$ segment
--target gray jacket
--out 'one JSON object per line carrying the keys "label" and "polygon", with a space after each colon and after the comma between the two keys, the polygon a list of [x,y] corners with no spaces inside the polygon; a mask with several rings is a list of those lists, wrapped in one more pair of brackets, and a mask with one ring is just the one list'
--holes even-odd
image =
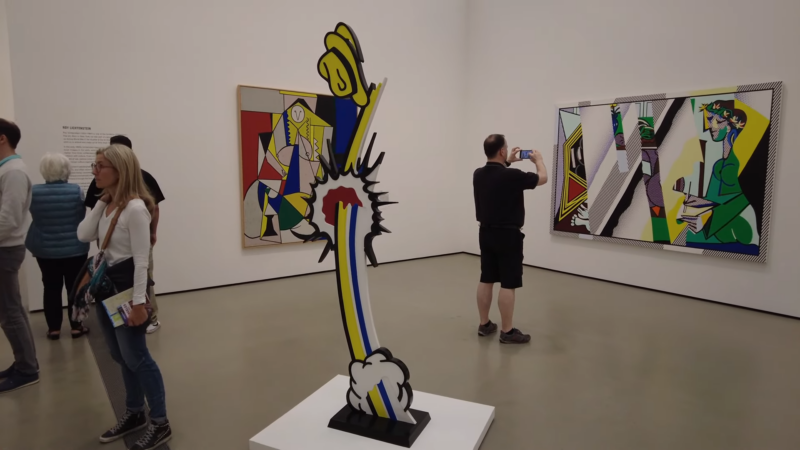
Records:
{"label": "gray jacket", "polygon": [[31,191],[32,185],[26,171],[26,166],[22,159],[7,159],[0,167],[0,247],[11,247],[24,245],[26,233],[28,228],[29,215],[28,213],[31,201]]}

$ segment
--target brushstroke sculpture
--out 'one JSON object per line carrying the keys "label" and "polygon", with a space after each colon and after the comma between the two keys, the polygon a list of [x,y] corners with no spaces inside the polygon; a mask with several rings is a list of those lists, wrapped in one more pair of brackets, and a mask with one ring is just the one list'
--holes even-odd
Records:
{"label": "brushstroke sculpture", "polygon": [[329,423],[330,427],[395,444],[410,447],[430,420],[429,414],[411,409],[413,391],[409,383],[410,374],[405,364],[379,343],[371,312],[366,259],[374,266],[379,266],[372,244],[374,238],[390,231],[382,226],[381,207],[391,204],[387,193],[376,190],[378,172],[384,157],[383,152],[371,163],[371,155],[376,135],[373,134],[366,151],[362,151],[380,99],[386,85],[386,78],[378,85],[367,83],[362,66],[364,59],[359,42],[353,30],[346,24],[340,23],[325,38],[326,51],[318,61],[318,72],[328,83],[332,94],[338,98],[353,100],[360,108],[355,128],[350,137],[347,152],[336,151],[329,139],[326,144],[329,157],[322,157],[322,174],[313,185],[308,216],[314,218],[311,224],[314,231],[309,234],[293,233],[305,242],[323,240],[325,244],[320,262],[333,250],[336,263],[337,285],[344,328],[351,357],[350,372],[350,388],[346,394],[347,404]]}

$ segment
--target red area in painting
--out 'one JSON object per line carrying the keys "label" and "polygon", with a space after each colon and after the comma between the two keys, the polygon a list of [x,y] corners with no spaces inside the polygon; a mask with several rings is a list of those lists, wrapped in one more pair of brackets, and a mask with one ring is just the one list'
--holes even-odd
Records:
{"label": "red area in painting", "polygon": [[267,113],[247,111],[241,111],[241,128],[240,130],[242,153],[241,157],[242,165],[243,198],[247,193],[247,191],[251,184],[258,179],[259,171],[258,163],[259,159],[259,134],[272,131],[272,121],[271,114]]}
{"label": "red area in painting", "polygon": [[363,205],[359,199],[357,192],[352,188],[344,187],[340,187],[330,191],[323,199],[323,208],[322,210],[325,218],[325,222],[335,227],[336,212],[338,203],[343,203],[345,207],[352,205],[358,205],[359,207],[363,207]]}
{"label": "red area in painting", "polygon": [[570,178],[569,180],[568,199],[567,201],[570,202],[584,192],[586,188],[582,186],[574,180]]}
{"label": "red area in painting", "polygon": [[273,167],[269,163],[267,159],[265,159],[262,165],[262,168],[259,174],[258,179],[265,180],[280,180],[284,177]]}

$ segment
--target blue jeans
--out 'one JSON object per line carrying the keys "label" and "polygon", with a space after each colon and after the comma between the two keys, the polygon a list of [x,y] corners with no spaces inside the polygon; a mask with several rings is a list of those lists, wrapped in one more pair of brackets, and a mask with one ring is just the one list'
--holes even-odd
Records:
{"label": "blue jeans", "polygon": [[126,393],[126,408],[132,412],[140,412],[145,410],[145,395],[150,409],[150,417],[152,421],[160,423],[166,420],[165,390],[160,369],[149,353],[146,340],[146,325],[135,327],[122,326],[114,328],[103,307],[98,301],[96,312],[113,360],[121,366]]}

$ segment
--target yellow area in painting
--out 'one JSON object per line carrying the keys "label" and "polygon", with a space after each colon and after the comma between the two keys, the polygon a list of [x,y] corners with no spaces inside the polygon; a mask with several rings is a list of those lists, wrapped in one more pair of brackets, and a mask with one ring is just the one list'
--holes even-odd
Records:
{"label": "yellow area in painting", "polygon": [[330,127],[331,125],[326,122],[321,118],[312,112],[308,110],[306,116],[308,120],[308,124],[311,126],[320,127]]}
{"label": "yellow area in painting", "polygon": [[[292,114],[287,114],[290,119],[289,124],[297,128],[290,127],[290,140],[289,145],[294,145],[298,143],[297,136],[298,133],[307,139],[312,144],[314,137],[313,132],[315,127],[331,127],[328,123],[315,114],[314,112],[302,105],[294,105],[299,106],[304,110],[304,119],[300,122],[296,122],[292,117],[291,119]],[[324,132],[324,128],[320,133],[320,137]]]}
{"label": "yellow area in painting", "polygon": [[644,228],[640,240],[648,242],[653,242],[653,229],[652,220],[650,220]]}
{"label": "yellow area in painting", "polygon": [[297,211],[304,215],[307,211],[308,207],[307,199],[311,196],[305,193],[299,192],[297,193],[289,194],[284,197]]}
{"label": "yellow area in painting", "polygon": [[769,120],[757,111],[739,100],[735,100],[735,108],[742,110],[747,116],[747,120],[742,131],[735,141],[733,149],[740,163],[739,174],[740,175],[760,142],[770,122]]}
{"label": "yellow area in painting", "polygon": [[297,137],[298,133],[298,129],[294,122],[290,121],[288,126],[289,132],[289,141],[286,145],[294,145],[298,143]]}
{"label": "yellow area in painting", "polygon": [[311,130],[311,136],[313,140],[309,140],[312,146],[313,152],[313,157],[312,161],[318,160],[318,154],[328,154],[322,152],[326,149],[327,145],[324,140],[325,127],[321,126],[313,126]]}
{"label": "yellow area in painting", "polygon": [[[681,223],[677,223],[677,219],[683,210],[683,198],[678,192],[678,197],[675,201],[674,206],[667,211],[667,222],[670,233],[671,243],[673,243],[688,225],[685,222]],[[665,205],[669,204],[665,200]],[[674,231],[677,234],[673,234]]]}
{"label": "yellow area in painting", "polygon": [[269,200],[268,193],[265,193],[264,204],[264,208],[262,211],[262,222],[260,236],[261,237],[263,238],[267,228],[267,223],[268,219],[266,216],[266,210],[269,206],[268,202]]}
{"label": "yellow area in painting", "polygon": [[[272,114],[272,124],[273,134],[270,140],[267,151],[269,151],[277,160],[277,152],[274,135],[277,124],[281,117],[281,114]],[[261,168],[258,169],[261,170]]]}
{"label": "yellow area in painting", "polygon": [[317,98],[317,94],[313,94],[309,93],[292,91],[287,91],[281,90],[280,93],[281,94],[285,95],[300,96],[304,97]]}
{"label": "yellow area in painting", "polygon": [[[298,125],[299,134],[303,137],[305,137],[309,142],[310,143],[311,142],[310,135],[310,130],[309,121],[307,120]],[[299,138],[298,140],[297,144],[300,144]],[[302,145],[301,147],[301,151],[303,149]]]}
{"label": "yellow area in painting", "polygon": [[728,94],[736,92],[738,88],[736,85],[731,87],[717,88],[711,89],[691,91],[688,96],[699,96],[721,94]]}
{"label": "yellow area in painting", "polygon": [[349,170],[355,166],[366,130],[371,118],[374,113],[374,107],[377,101],[379,94],[383,87],[382,82],[370,93],[369,103],[366,107],[362,109],[360,120],[358,122],[358,127],[355,132],[350,149],[348,150],[347,159],[344,166],[344,170]]}
{"label": "yellow area in painting", "polygon": [[[692,175],[695,163],[703,161],[702,152],[698,138],[693,137],[686,142],[680,155],[671,167],[667,177],[662,180],[662,193],[665,205],[673,205],[667,212],[667,222],[672,243],[676,239],[687,225],[686,223],[677,223],[678,217],[682,210],[683,202],[685,198],[685,194],[673,191],[673,187],[679,178]],[[701,172],[700,176],[704,176]]]}
{"label": "yellow area in painting", "polygon": [[[564,181],[564,185],[562,191],[562,197],[558,220],[560,221],[570,214],[588,199],[588,186],[586,180],[576,175],[570,171]],[[577,128],[573,131],[571,135],[566,141],[563,146],[564,162],[564,167],[571,167],[571,149],[579,139],[583,136],[582,131],[582,124],[578,124]],[[569,201],[569,195],[568,191],[570,186],[570,180],[573,180],[585,189],[581,194]]]}

